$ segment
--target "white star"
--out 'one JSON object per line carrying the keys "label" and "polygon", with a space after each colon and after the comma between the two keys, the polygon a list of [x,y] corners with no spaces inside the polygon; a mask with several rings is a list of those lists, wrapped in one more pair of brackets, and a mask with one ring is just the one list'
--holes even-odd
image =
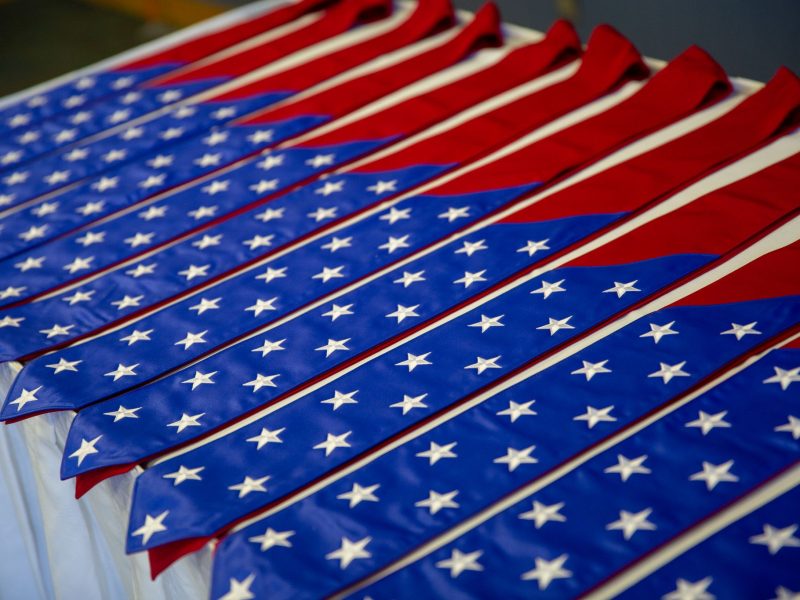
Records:
{"label": "white star", "polygon": [[148,265],[142,264],[137,265],[134,269],[130,269],[125,271],[126,274],[136,278],[140,277],[144,275],[149,275],[153,274],[155,269],[157,265],[154,262]]}
{"label": "white star", "polygon": [[83,160],[88,157],[89,153],[88,148],[75,148],[65,154],[64,157],[67,161],[72,162]]}
{"label": "white star", "polygon": [[330,241],[320,247],[323,249],[328,250],[333,253],[340,249],[345,248],[351,247],[352,237],[340,238],[333,236]]}
{"label": "white star", "polygon": [[172,165],[174,160],[174,155],[163,155],[159,154],[152,159],[146,162],[151,168],[160,168],[167,167]]}
{"label": "white star", "polygon": [[345,569],[351,564],[353,560],[359,559],[370,558],[372,554],[364,549],[371,541],[371,537],[366,537],[354,542],[346,537],[342,537],[340,548],[325,555],[326,560],[338,560],[341,569]]}
{"label": "white star", "polygon": [[204,277],[208,275],[207,272],[211,265],[209,264],[198,266],[192,264],[186,269],[178,272],[178,275],[184,276],[188,282],[197,277]]}
{"label": "white star", "polygon": [[794,592],[784,586],[779,586],[775,591],[777,597],[771,600],[800,600],[800,592]]}
{"label": "white star", "polygon": [[[201,167],[218,166],[222,156],[220,153],[210,154],[212,153],[206,153],[193,161],[194,163]],[[220,184],[219,191],[227,191],[229,182],[225,181],[223,182],[213,182],[207,187],[214,186],[218,183]],[[216,192],[206,192],[208,193],[217,193]],[[206,191],[206,187],[202,190]]]}
{"label": "white star", "polygon": [[540,326],[535,329],[540,330],[548,330],[551,336],[553,335],[562,329],[574,329],[574,326],[570,325],[569,321],[573,316],[573,314],[562,319],[557,319],[550,317],[548,319],[548,323]]}
{"label": "white star", "polygon": [[62,183],[68,181],[70,173],[70,170],[63,170],[61,171],[55,171],[51,173],[43,178],[49,185],[54,185],[58,183]]}
{"label": "white star", "polygon": [[251,573],[244,580],[240,581],[234,578],[229,578],[229,590],[225,595],[219,598],[219,600],[253,600],[256,596],[249,590],[255,578],[255,574]]}
{"label": "white star", "polygon": [[415,503],[416,507],[428,508],[429,514],[433,515],[445,508],[459,508],[459,504],[453,500],[458,493],[458,490],[454,490],[447,493],[439,493],[433,490],[429,490],[428,498],[419,501]]}
{"label": "white star", "polygon": [[[144,134],[144,129],[141,127],[128,127],[120,136],[122,139],[128,141],[139,138]],[[176,135],[172,135],[169,131],[162,135],[162,139],[171,139],[171,137],[177,137]],[[172,131],[177,131],[177,135],[180,135],[180,130],[169,130]]]}
{"label": "white star", "polygon": [[476,362],[472,364],[465,366],[464,369],[474,369],[478,375],[482,374],[485,370],[490,369],[497,369],[502,368],[501,365],[496,364],[496,361],[502,357],[499,355],[491,358],[476,357]]}
{"label": "white star", "polygon": [[71,275],[79,271],[84,270],[91,268],[91,264],[94,259],[94,256],[90,256],[88,257],[77,257],[71,262],[66,265],[64,265],[63,269],[68,271]]}
{"label": "white star", "polygon": [[404,288],[409,287],[413,283],[425,281],[425,279],[423,276],[424,270],[413,273],[404,271],[403,276],[393,281],[393,283],[398,283],[402,284]]}
{"label": "white star", "polygon": [[256,479],[246,475],[244,481],[241,483],[229,486],[228,489],[232,491],[238,491],[238,498],[242,498],[253,492],[266,492],[267,490],[263,485],[271,476],[266,476]]}
{"label": "white star", "polygon": [[345,338],[347,339],[338,340],[328,339],[328,343],[315,349],[315,351],[324,351],[326,358],[330,356],[336,351],[349,350],[346,344],[351,338]]}
{"label": "white star", "polygon": [[16,128],[24,126],[28,124],[31,119],[31,115],[28,113],[17,113],[10,118],[6,122],[10,128]]}
{"label": "white star", "polygon": [[5,165],[13,164],[20,161],[22,157],[22,151],[7,151],[0,159],[0,164]]}
{"label": "white star", "polygon": [[85,247],[87,247],[96,243],[103,243],[105,240],[106,232],[103,231],[99,232],[87,232],[82,236],[76,239],[76,243],[78,243]]}
{"label": "white star", "polygon": [[[332,194],[337,193],[343,191],[344,183],[344,179],[336,182],[326,181],[323,186],[315,189],[315,193],[326,197]],[[316,219],[319,221],[320,219]]]}
{"label": "white star", "polygon": [[411,208],[398,209],[394,207],[391,207],[388,213],[386,213],[380,216],[379,219],[387,221],[391,225],[400,220],[410,219]]}
{"label": "white star", "polygon": [[266,532],[259,536],[255,536],[248,538],[248,541],[259,544],[262,552],[266,551],[271,548],[276,546],[285,547],[292,547],[292,543],[287,540],[295,534],[295,531],[291,530],[281,531],[282,532],[276,531],[271,528],[267,528]]}
{"label": "white star", "polygon": [[263,160],[257,163],[257,167],[263,170],[269,170],[277,166],[283,165],[285,155],[282,154],[278,155],[272,155],[268,154]]}
{"label": "white star", "polygon": [[29,242],[46,236],[46,232],[49,227],[48,225],[43,225],[39,226],[32,226],[17,236],[24,241]]}
{"label": "white star", "polygon": [[352,397],[359,392],[357,390],[346,393],[342,393],[336,390],[333,397],[320,401],[324,404],[331,404],[334,411],[346,404],[356,404],[359,402]]}
{"label": "white star", "polygon": [[114,421],[115,423],[126,418],[130,418],[135,419],[139,416],[135,414],[143,407],[128,408],[121,405],[120,404],[118,409],[114,411],[102,413],[105,415],[114,417]]}
{"label": "white star", "polygon": [[141,295],[134,297],[126,295],[120,300],[114,301],[110,303],[118,308],[116,310],[122,310],[129,307],[138,307],[140,303],[144,296]]}
{"label": "white star", "polygon": [[702,462],[702,471],[691,475],[689,478],[692,481],[704,481],[709,491],[713,490],[720,482],[738,482],[739,477],[729,472],[734,463],[733,459],[717,465],[704,461]]}
{"label": "white star", "polygon": [[322,271],[312,276],[312,279],[320,279],[323,283],[327,283],[330,279],[346,277],[341,272],[345,267],[342,265],[333,268],[325,267],[324,266]]}
{"label": "white star", "polygon": [[205,330],[198,333],[187,332],[184,338],[174,343],[174,345],[183,345],[183,349],[185,350],[196,344],[208,343],[204,338],[204,337],[208,330]]}
{"label": "white star", "polygon": [[691,375],[681,369],[686,364],[685,360],[674,365],[670,365],[660,361],[660,369],[657,371],[648,375],[648,378],[655,378],[659,377],[663,379],[663,383],[666,384],[675,377],[687,377]]}
{"label": "white star", "polygon": [[131,246],[131,248],[135,248],[139,246],[146,245],[152,243],[152,239],[155,233],[145,233],[137,232],[134,236],[124,239],[124,243],[125,243]]}
{"label": "white star", "polygon": [[634,286],[638,280],[634,280],[629,282],[620,282],[614,281],[614,285],[610,288],[603,290],[603,293],[615,293],[618,298],[622,298],[626,293],[633,292],[638,292],[642,291]]}
{"label": "white star", "polygon": [[427,393],[414,397],[404,394],[402,401],[390,405],[391,408],[401,408],[403,415],[416,408],[425,408],[429,407],[422,401],[427,397]]}
{"label": "white star", "polygon": [[136,376],[135,368],[139,366],[139,363],[128,366],[118,363],[118,367],[114,370],[104,374],[104,376],[113,377],[113,381],[116,381],[125,376]]}
{"label": "white star", "polygon": [[161,186],[164,184],[165,174],[161,174],[157,175],[149,175],[145,180],[140,181],[138,185],[143,189],[148,189]]}
{"label": "white star", "polygon": [[0,194],[0,206],[4,206],[8,205],[12,203],[16,197],[16,195],[14,194]]}
{"label": "white star", "polygon": [[148,209],[138,214],[139,218],[148,221],[158,218],[164,218],[168,207],[166,206],[149,206]]}
{"label": "white star", "polygon": [[208,185],[201,188],[203,192],[209,195],[215,195],[218,193],[223,192],[228,190],[230,184],[230,180],[216,180],[218,181],[213,181]]}
{"label": "white star", "polygon": [[189,307],[189,310],[197,311],[198,316],[209,310],[219,309],[220,308],[218,304],[223,298],[219,297],[214,299],[209,300],[204,298],[201,298],[199,303],[193,306]]}
{"label": "white star", "polygon": [[353,307],[353,303],[342,306],[333,303],[331,309],[324,313],[322,313],[322,316],[330,317],[332,322],[337,320],[339,317],[354,314],[350,309]]}
{"label": "white star", "polygon": [[70,454],[68,458],[76,458],[78,466],[80,466],[87,456],[99,452],[95,447],[96,443],[102,438],[102,434],[89,441],[84,438],[81,441],[79,449]]}
{"label": "white star", "polygon": [[763,524],[763,534],[751,536],[748,541],[752,544],[767,546],[769,552],[772,556],[776,554],[785,547],[800,547],[800,539],[794,535],[798,528],[798,524],[792,524],[784,528],[777,528],[769,524]]}
{"label": "white star", "polygon": [[14,267],[18,269],[22,272],[27,272],[28,270],[41,268],[43,263],[46,259],[46,257],[42,256],[37,258],[31,257],[26,258],[24,261],[20,262],[14,264]]}
{"label": "white star", "polygon": [[194,426],[201,426],[199,419],[203,417],[205,413],[201,413],[194,415],[188,415],[183,412],[180,419],[166,425],[169,427],[176,427],[176,433],[180,433],[186,428]]}
{"label": "white star", "polygon": [[379,249],[386,250],[388,254],[392,254],[396,250],[409,247],[411,246],[407,242],[410,235],[405,235],[400,237],[396,237],[390,236],[387,242],[383,244],[378,247]]}
{"label": "white star", "polygon": [[502,327],[505,325],[499,321],[505,316],[501,315],[494,317],[489,317],[482,314],[479,322],[474,323],[467,325],[470,327],[481,327],[481,333],[485,333],[489,329],[493,327]]}
{"label": "white star", "polygon": [[285,338],[274,342],[265,339],[262,345],[251,350],[253,352],[261,352],[262,357],[267,356],[270,352],[275,351],[286,350],[282,345],[286,340]]}
{"label": "white star", "polygon": [[442,219],[446,219],[448,222],[452,222],[460,218],[464,218],[469,217],[469,207],[460,207],[456,208],[452,207],[449,207],[446,212],[439,214],[438,218]]}
{"label": "white star", "polygon": [[786,424],[780,425],[774,428],[774,431],[779,432],[786,432],[790,434],[795,440],[800,439],[800,419],[789,414],[788,419]]}
{"label": "white star", "polygon": [[480,550],[464,553],[457,549],[452,549],[450,558],[436,562],[435,565],[438,569],[449,569],[451,578],[456,578],[465,571],[483,571],[483,566],[477,561],[484,552]]}
{"label": "white star", "polygon": [[637,513],[633,513],[623,510],[619,512],[620,518],[616,521],[609,523],[606,527],[607,530],[619,530],[623,532],[623,536],[625,540],[630,540],[637,531],[651,531],[656,530],[656,526],[646,518],[652,513],[652,509],[648,508]]}
{"label": "white star", "polygon": [[272,311],[277,310],[274,305],[278,298],[274,297],[268,300],[257,299],[254,304],[244,309],[246,311],[252,311],[254,317],[258,317],[262,312],[268,311]]}
{"label": "white star", "polygon": [[337,448],[347,448],[352,446],[345,440],[353,432],[347,431],[346,433],[339,435],[335,435],[328,433],[325,441],[319,443],[312,448],[317,449],[324,450],[326,458]]}
{"label": "white star", "polygon": [[542,526],[551,521],[558,522],[567,522],[566,516],[560,514],[560,510],[565,506],[564,502],[548,505],[543,504],[537,501],[533,501],[531,510],[524,512],[519,515],[519,519],[533,521],[536,529],[540,529]]}
{"label": "white star", "polygon": [[142,536],[142,545],[146,545],[154,534],[159,532],[166,531],[167,527],[162,523],[168,515],[170,511],[165,511],[154,517],[148,514],[145,518],[145,523],[131,534],[134,536]]}
{"label": "white star", "polygon": [[266,445],[270,443],[283,443],[283,440],[279,437],[286,428],[281,428],[276,430],[272,430],[262,427],[261,432],[256,436],[245,439],[247,442],[256,443],[256,450],[259,450]]}
{"label": "white star", "polygon": [[463,246],[455,251],[456,254],[465,254],[469,257],[471,257],[473,253],[483,250],[487,250],[488,248],[485,244],[485,240],[482,239],[476,242],[463,241]]}
{"label": "white star", "polygon": [[520,579],[527,580],[537,580],[539,590],[543,590],[547,588],[553,580],[571,578],[572,572],[562,567],[568,559],[568,554],[563,554],[551,561],[548,561],[540,557],[535,558],[535,568],[522,574]]}
{"label": "white star", "polygon": [[243,244],[248,246],[250,250],[254,250],[261,247],[268,247],[272,245],[272,240],[274,239],[274,235],[269,235],[263,236],[259,235],[255,235],[255,236],[243,242]]}
{"label": "white star", "polygon": [[312,158],[305,161],[305,165],[306,164],[314,168],[319,168],[323,166],[329,166],[333,164],[335,158],[335,154],[328,154],[324,155],[318,154]]}
{"label": "white star", "polygon": [[373,494],[381,485],[377,484],[363,487],[357,483],[354,483],[352,488],[350,491],[337,495],[337,499],[348,500],[349,502],[349,508],[353,508],[362,502],[378,502],[379,498]]}
{"label": "white star", "polygon": [[457,445],[456,441],[445,445],[440,445],[434,442],[430,442],[430,446],[428,450],[417,453],[415,456],[422,458],[427,458],[429,461],[429,465],[434,465],[440,460],[446,458],[457,458],[457,455],[451,450]]}
{"label": "white star", "polygon": [[571,372],[574,375],[585,375],[587,381],[589,381],[596,375],[602,373],[608,373],[613,372],[604,366],[608,363],[608,360],[603,360],[596,363],[592,363],[588,361],[582,361],[582,367]]}
{"label": "white star", "polygon": [[51,338],[64,335],[68,335],[71,329],[76,326],[72,325],[62,326],[55,323],[51,328],[47,329],[39,330],[39,332],[45,334],[47,339],[51,339]]}
{"label": "white star", "polygon": [[228,132],[222,131],[213,131],[206,137],[202,139],[204,144],[212,147],[224,142],[228,139],[229,135]]}
{"label": "white star", "polygon": [[486,278],[482,277],[486,273],[485,269],[475,273],[466,271],[463,277],[459,279],[453,281],[454,284],[463,283],[465,288],[470,287],[473,283],[478,282],[486,281]]}
{"label": "white star", "polygon": [[0,328],[8,327],[12,327],[19,328],[21,322],[26,319],[23,317],[18,317],[4,316],[0,321]]}
{"label": "white star", "polygon": [[742,325],[735,323],[731,323],[731,328],[727,330],[722,331],[720,335],[733,335],[736,337],[737,341],[742,339],[745,335],[761,335],[761,332],[754,329],[757,324],[757,320],[744,325]]}
{"label": "white star", "polygon": [[703,435],[706,435],[715,428],[728,428],[732,425],[723,419],[727,414],[728,411],[724,411],[711,415],[703,411],[699,411],[698,418],[685,424],[685,427],[689,427],[700,428]]}
{"label": "white star", "polygon": [[9,186],[23,183],[29,178],[29,173],[25,171],[18,171],[12,173],[3,179],[4,183]]}
{"label": "white star", "polygon": [[69,97],[62,101],[62,105],[66,108],[74,108],[84,103],[86,99],[84,95],[74,95]]}
{"label": "white star", "polygon": [[38,386],[36,389],[30,390],[24,388],[18,397],[9,404],[17,406],[17,412],[23,409],[26,404],[32,402],[39,400],[36,395],[42,388],[44,386]]}
{"label": "white star", "polygon": [[560,285],[566,280],[563,279],[557,282],[552,283],[542,280],[540,287],[530,292],[532,294],[542,294],[543,299],[547,299],[551,294],[559,292],[564,292],[567,290]]}
{"label": "white star", "polygon": [[185,384],[192,384],[192,392],[201,385],[208,384],[212,384],[216,383],[211,379],[218,371],[214,371],[209,373],[203,373],[199,371],[195,371],[195,374],[190,378],[181,382]]}
{"label": "white star", "polygon": [[522,253],[526,253],[530,256],[533,256],[538,251],[550,249],[547,245],[549,239],[538,241],[534,241],[528,240],[525,246],[520,248],[515,252]]}
{"label": "white star", "polygon": [[128,342],[127,343],[128,346],[132,345],[137,342],[142,341],[151,341],[151,338],[149,336],[154,330],[152,329],[144,331],[134,329],[129,335],[120,338],[120,341]]}
{"label": "white star", "polygon": [[17,287],[11,286],[7,286],[4,290],[0,290],[0,299],[4,299],[14,297],[20,297],[21,295],[27,288],[26,286],[21,286]]}
{"label": "white star", "polygon": [[672,329],[672,325],[676,322],[672,321],[664,325],[658,325],[653,323],[649,323],[650,331],[647,332],[640,335],[641,338],[649,337],[653,338],[655,344],[658,344],[662,337],[669,335],[677,335],[679,332]]}
{"label": "white star", "polygon": [[509,408],[496,412],[496,415],[501,416],[508,416],[513,424],[520,416],[533,416],[538,413],[530,408],[535,403],[535,399],[521,404],[509,400]]}
{"label": "white star", "polygon": [[538,463],[538,460],[530,455],[536,447],[532,445],[528,447],[520,450],[509,447],[507,449],[507,454],[492,461],[496,464],[506,464],[509,472],[512,472],[518,468],[521,464],[531,464]]}
{"label": "white star", "polygon": [[394,311],[385,315],[386,318],[396,318],[399,324],[407,318],[416,317],[420,316],[415,310],[421,305],[416,305],[408,307],[403,305],[397,304],[397,309]]}
{"label": "white star", "polygon": [[204,467],[188,468],[180,464],[178,471],[177,471],[163,475],[163,479],[173,479],[173,486],[177,486],[186,481],[189,480],[201,481],[202,479],[198,474],[206,468]]}
{"label": "white star", "polygon": [[81,206],[76,209],[76,212],[84,216],[88,216],[93,214],[100,213],[104,210],[105,205],[105,201],[98,201],[94,202],[88,202]]}
{"label": "white star", "polygon": [[212,206],[201,206],[194,210],[188,212],[187,215],[191,217],[196,220],[215,216],[218,207],[215,205]]}
{"label": "white star", "polygon": [[712,577],[708,577],[693,583],[679,578],[676,583],[676,589],[662,597],[662,600],[714,600],[716,597],[706,591],[713,581]]}
{"label": "white star", "polygon": [[54,213],[58,210],[59,204],[58,202],[43,202],[38,206],[32,209],[31,212],[33,215],[40,218]]}
{"label": "white star", "polygon": [[192,242],[192,246],[197,248],[201,250],[204,250],[209,247],[213,247],[218,245],[221,243],[222,235],[223,234],[213,235],[204,234],[202,238],[196,241]]}
{"label": "white star", "polygon": [[127,155],[127,151],[123,149],[112,149],[102,156],[102,160],[107,163],[110,163],[125,159]]}
{"label": "white star", "polygon": [[63,357],[59,359],[58,363],[49,364],[45,367],[54,369],[54,374],[58,374],[64,371],[68,371],[77,372],[78,370],[75,366],[83,362],[82,360],[68,361]]}
{"label": "white star", "polygon": [[254,132],[246,138],[249,141],[254,144],[259,144],[272,141],[274,133],[274,131],[270,129],[265,130],[258,130]]}
{"label": "white star", "polygon": [[225,107],[222,107],[211,113],[213,118],[219,120],[228,119],[236,115],[236,108],[229,106]]}
{"label": "white star", "polygon": [[279,184],[279,179],[266,180],[262,179],[255,184],[249,186],[248,188],[258,194],[263,194],[268,191],[272,191],[276,190]]}
{"label": "white star", "polygon": [[322,207],[318,207],[315,211],[308,213],[307,212],[307,216],[312,219],[316,222],[320,222],[328,219],[335,218],[337,215],[338,209],[335,207],[326,208]]}
{"label": "white star", "polygon": [[119,185],[119,177],[102,177],[96,181],[92,185],[92,189],[96,190],[99,192],[104,192],[107,190],[112,190]]}
{"label": "white star", "polygon": [[275,269],[269,266],[263,274],[256,276],[256,279],[260,279],[265,281],[265,283],[270,283],[273,279],[280,278],[285,278],[286,276],[287,267],[283,267]]}
{"label": "white star", "polygon": [[774,366],[775,375],[762,381],[766,384],[773,383],[777,383],[780,385],[781,389],[785,391],[793,383],[800,382],[800,366],[789,370]]}
{"label": "white star", "polygon": [[252,387],[255,393],[263,387],[277,387],[273,380],[280,376],[277,374],[264,376],[266,375],[256,374],[256,378],[250,381],[243,384],[244,387]]}
{"label": "white star", "polygon": [[134,77],[127,76],[125,77],[120,77],[113,81],[111,85],[114,90],[120,90],[131,86],[135,81]]}
{"label": "white star", "polygon": [[397,180],[383,181],[379,179],[374,185],[367,187],[367,191],[371,191],[376,195],[382,194],[386,192],[396,192]]}
{"label": "white star", "polygon": [[415,355],[411,353],[407,353],[407,359],[401,362],[395,363],[395,366],[407,366],[409,371],[409,372],[413,371],[416,367],[426,365],[430,365],[433,363],[427,361],[427,357],[432,353],[428,352],[420,355]]}
{"label": "white star", "polygon": [[642,455],[633,459],[629,459],[621,454],[617,454],[617,464],[604,469],[604,473],[615,473],[620,475],[622,481],[625,482],[634,474],[650,474],[651,470],[647,467],[643,466],[648,457],[646,455]]}

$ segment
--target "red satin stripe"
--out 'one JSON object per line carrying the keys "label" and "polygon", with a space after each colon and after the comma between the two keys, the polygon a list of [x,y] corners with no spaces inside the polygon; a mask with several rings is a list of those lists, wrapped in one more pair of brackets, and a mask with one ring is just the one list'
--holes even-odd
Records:
{"label": "red satin stripe", "polygon": [[543,40],[514,50],[494,65],[461,79],[400,103],[345,127],[306,141],[309,146],[321,146],[361,139],[386,139],[401,134],[409,134],[431,126],[463,110],[534,79],[553,68],[562,65],[580,53],[580,42],[572,26],[564,21],[558,21]]}
{"label": "red satin stripe", "polygon": [[368,61],[447,29],[455,23],[455,19],[450,0],[430,0],[419,2],[413,13],[394,29],[383,34],[317,58],[301,65],[255,81],[215,97],[214,101],[223,101],[247,97],[267,92],[294,90],[304,90],[322,81]]}
{"label": "red satin stripe", "polygon": [[506,218],[507,222],[537,221],[562,218],[594,212],[604,214],[626,212],[640,207],[641,190],[650,190],[652,194],[668,190],[669,182],[680,176],[685,181],[693,174],[698,174],[718,165],[721,161],[749,151],[785,130],[800,107],[800,81],[787,70],[781,69],[764,88],[718,119],[673,141],[658,147],[623,164],[583,181],[540,203]]}
{"label": "red satin stripe", "polygon": [[313,11],[334,4],[340,0],[302,0],[278,7],[262,15],[228,27],[202,35],[148,56],[125,63],[114,70],[133,70],[166,64],[185,65],[211,55],[245,40],[290,22]]}
{"label": "red satin stripe", "polygon": [[392,14],[392,0],[344,0],[343,2],[326,11],[323,16],[299,30],[268,41],[244,51],[204,65],[182,69],[177,73],[154,80],[149,86],[171,85],[221,77],[235,78],[298,51],[347,31],[353,27]]}
{"label": "red satin stripe", "polygon": [[501,46],[503,42],[499,12],[494,2],[488,2],[476,13],[475,18],[454,37],[445,43],[387,68],[361,76],[298,101],[271,108],[236,123],[241,124],[253,124],[274,122],[306,115],[327,115],[333,118],[346,114],[359,107],[450,66],[481,48],[492,46]]}
{"label": "red satin stripe", "polygon": [[716,93],[721,86],[727,91],[729,84],[723,71],[711,58],[698,50],[690,49],[674,60],[644,85],[637,93],[600,114],[580,122],[545,139],[432,190],[432,194],[462,194],[484,189],[513,187],[536,181],[548,180],[563,173],[563,165],[573,162],[579,157],[595,156],[626,144],[634,138],[658,129],[689,114],[720,96]]}
{"label": "red satin stripe", "polygon": [[690,306],[724,304],[771,298],[800,295],[800,240],[790,245],[772,252],[751,262],[732,273],[673,304],[673,306]]}
{"label": "red satin stripe", "polygon": [[[594,266],[629,263],[667,255],[688,254],[720,255],[791,212],[800,209],[800,154],[796,154],[765,169],[710,193],[683,207],[646,224],[569,263],[570,266]],[[623,195],[628,187],[619,190]]]}
{"label": "red satin stripe", "polygon": [[[485,114],[467,121],[439,135],[425,139],[401,151],[370,162],[358,168],[359,172],[377,172],[402,168],[418,164],[437,164],[460,163],[491,151],[528,132],[598,97],[630,78],[644,75],[647,71],[638,53],[631,43],[610,27],[601,25],[594,32],[589,42],[583,61],[576,74],[566,80],[511,102]],[[383,113],[382,123],[363,123],[304,142],[304,146],[314,146],[335,143],[358,136],[366,124],[373,133],[380,129],[382,137],[397,133],[403,120],[398,120],[399,115]],[[415,112],[416,105],[402,108],[397,107],[397,111]],[[431,99],[422,96],[416,104],[423,105]],[[490,185],[485,190],[498,186]]]}

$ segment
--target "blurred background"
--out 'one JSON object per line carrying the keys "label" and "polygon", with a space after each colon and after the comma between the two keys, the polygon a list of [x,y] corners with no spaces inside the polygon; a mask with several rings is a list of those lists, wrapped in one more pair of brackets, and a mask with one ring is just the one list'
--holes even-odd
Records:
{"label": "blurred background", "polygon": [[[545,30],[556,17],[563,16],[574,22],[584,40],[595,25],[605,22],[612,24],[628,37],[648,56],[669,59],[694,42],[706,49],[733,75],[765,81],[781,64],[800,72],[800,0],[497,0],[506,21]],[[7,94],[83,66],[228,9],[243,4],[246,0],[0,0],[0,95]],[[484,0],[453,0],[459,8],[475,10]]]}

